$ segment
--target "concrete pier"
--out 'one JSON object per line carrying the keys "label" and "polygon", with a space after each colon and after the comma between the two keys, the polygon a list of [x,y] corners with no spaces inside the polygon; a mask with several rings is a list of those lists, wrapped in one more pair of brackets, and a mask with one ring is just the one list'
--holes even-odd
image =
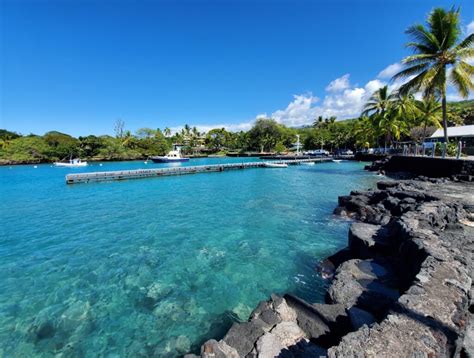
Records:
{"label": "concrete pier", "polygon": [[[151,169],[126,170],[122,171],[110,171],[70,174],[66,175],[66,184],[73,184],[94,182],[113,181],[149,178],[167,176],[171,176],[202,173],[213,172],[220,172],[229,170],[233,170],[257,168],[265,168],[266,162],[260,162],[232,163],[208,165],[175,167]],[[271,161],[271,163],[278,163],[292,165],[297,165],[306,162],[314,162],[318,163],[331,161],[333,158],[313,158],[305,159],[285,160]]]}

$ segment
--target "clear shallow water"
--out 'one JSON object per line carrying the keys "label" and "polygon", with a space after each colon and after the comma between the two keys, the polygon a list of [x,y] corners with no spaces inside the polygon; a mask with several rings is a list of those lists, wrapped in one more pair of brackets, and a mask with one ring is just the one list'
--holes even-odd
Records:
{"label": "clear shallow water", "polygon": [[[253,307],[272,292],[293,292],[310,301],[322,301],[325,285],[314,270],[317,261],[346,245],[348,223],[331,216],[338,197],[354,189],[372,187],[378,177],[362,170],[363,164],[349,162],[290,167],[286,169],[258,169],[130,181],[66,186],[64,176],[70,172],[145,168],[167,166],[137,162],[116,162],[79,169],[54,168],[49,165],[0,167],[1,220],[0,259],[0,356],[52,356],[61,352],[65,356],[175,356],[196,348],[204,339],[221,336],[234,320],[246,320]],[[194,165],[247,160],[214,158],[193,160],[184,165]]]}

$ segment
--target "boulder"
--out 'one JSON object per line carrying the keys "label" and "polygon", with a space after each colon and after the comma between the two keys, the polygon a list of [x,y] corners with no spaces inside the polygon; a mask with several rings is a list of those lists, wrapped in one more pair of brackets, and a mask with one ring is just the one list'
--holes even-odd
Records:
{"label": "boulder", "polygon": [[204,343],[201,348],[201,358],[239,358],[239,354],[236,349],[233,348],[223,341],[222,340],[218,342],[212,339]]}
{"label": "boulder", "polygon": [[308,338],[312,338],[314,339],[327,334],[330,330],[328,326],[324,321],[316,309],[310,304],[299,298],[289,294],[286,294],[284,297],[290,307],[293,308],[296,313],[297,317],[297,322],[300,328],[304,331]]}
{"label": "boulder", "polygon": [[349,229],[349,247],[355,257],[366,259],[367,258],[372,258],[378,256],[379,254],[386,255],[390,254],[390,244],[387,230],[380,225],[376,225],[358,222],[354,222]]}
{"label": "boulder", "polygon": [[335,279],[328,290],[328,295],[331,302],[342,304],[347,308],[357,305],[373,314],[377,317],[382,317],[390,306],[395,302],[400,295],[398,290],[396,277],[392,267],[386,262],[383,263],[379,261],[354,259],[346,262],[337,270]]}
{"label": "boulder", "polygon": [[305,333],[299,326],[296,322],[281,322],[274,327],[271,332],[281,344],[286,347],[296,344],[300,340],[304,337],[306,337]]}
{"label": "boulder", "polygon": [[279,339],[278,336],[272,333],[266,333],[257,340],[256,347],[257,358],[270,358],[277,357],[281,351],[284,347],[282,343]]}
{"label": "boulder", "polygon": [[232,347],[237,351],[240,356],[246,356],[253,348],[255,343],[265,332],[263,323],[257,319],[249,322],[239,323],[234,323],[223,339],[226,344]]}

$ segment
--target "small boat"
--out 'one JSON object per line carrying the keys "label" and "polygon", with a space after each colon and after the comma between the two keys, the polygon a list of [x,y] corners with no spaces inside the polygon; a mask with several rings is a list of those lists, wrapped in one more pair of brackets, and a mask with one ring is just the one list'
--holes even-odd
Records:
{"label": "small boat", "polygon": [[333,159],[332,161],[336,163],[339,163],[343,161],[339,159],[338,159]]}
{"label": "small boat", "polygon": [[275,163],[265,162],[264,165],[264,167],[273,168],[287,168],[288,166],[287,164],[283,163]]}
{"label": "small boat", "polygon": [[87,166],[87,161],[81,161],[81,159],[70,159],[69,162],[56,162],[55,161],[54,166],[61,167],[83,167]]}
{"label": "small boat", "polygon": [[301,165],[312,166],[316,165],[315,164],[314,162],[301,162]]}
{"label": "small boat", "polygon": [[171,151],[165,156],[154,156],[149,158],[155,163],[167,163],[182,162],[186,162],[190,160],[190,158],[186,158],[181,156],[180,146],[176,145],[174,145],[174,149]]}

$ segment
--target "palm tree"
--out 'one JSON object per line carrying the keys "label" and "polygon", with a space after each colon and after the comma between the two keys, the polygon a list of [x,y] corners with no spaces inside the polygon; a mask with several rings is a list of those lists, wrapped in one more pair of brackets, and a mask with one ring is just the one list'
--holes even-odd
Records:
{"label": "palm tree", "polygon": [[429,14],[426,27],[420,24],[409,27],[406,32],[414,41],[406,45],[413,50],[415,54],[407,57],[402,61],[406,67],[392,78],[394,79],[411,78],[399,88],[401,93],[408,93],[412,91],[423,91],[425,96],[440,94],[442,101],[442,115],[445,143],[448,143],[447,128],[447,108],[446,97],[447,81],[453,84],[462,97],[466,98],[474,87],[472,80],[474,73],[474,67],[464,60],[474,57],[474,34],[468,35],[464,40],[460,41],[459,9],[447,11],[441,8],[436,8]]}
{"label": "palm tree", "polygon": [[316,127],[321,126],[324,120],[322,116],[320,116],[322,115],[318,116],[318,118],[314,120],[313,125],[313,127]]}
{"label": "palm tree", "polygon": [[396,99],[395,94],[390,93],[387,85],[380,88],[374,92],[365,105],[361,116],[366,116],[379,115],[383,116],[390,106]]}
{"label": "palm tree", "polygon": [[426,98],[422,101],[416,101],[415,104],[418,113],[419,123],[423,125],[423,142],[426,137],[426,128],[429,126],[433,126],[441,129],[442,111],[442,107],[436,99],[432,96]]}
{"label": "palm tree", "polygon": [[[396,101],[396,94],[390,92],[387,85],[380,88],[374,92],[365,105],[362,113],[362,117],[368,116],[370,121],[375,128],[379,135],[383,135],[385,140],[385,147],[391,140],[394,133],[396,138],[398,135],[398,128],[395,128],[394,114],[393,107]],[[379,146],[378,140],[377,136],[377,143]]]}
{"label": "palm tree", "polygon": [[377,131],[372,119],[366,116],[363,116],[358,119],[354,127],[354,135],[356,139],[356,144],[362,147],[367,148],[374,143],[378,135]]}
{"label": "palm tree", "polygon": [[168,127],[166,127],[163,132],[165,136],[166,137],[170,137],[171,135],[171,129]]}

